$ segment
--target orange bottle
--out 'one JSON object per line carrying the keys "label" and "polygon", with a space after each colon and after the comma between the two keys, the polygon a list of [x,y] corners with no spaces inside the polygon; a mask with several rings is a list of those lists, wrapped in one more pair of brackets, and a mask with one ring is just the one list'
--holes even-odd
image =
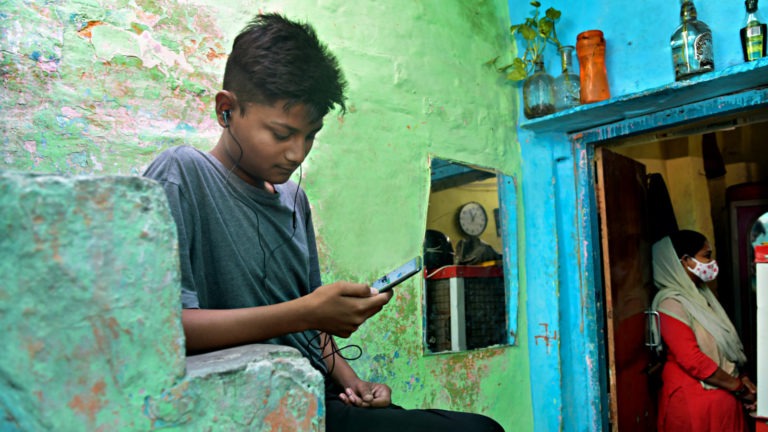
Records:
{"label": "orange bottle", "polygon": [[602,30],[589,30],[578,34],[576,46],[580,69],[580,100],[582,104],[591,103],[605,100],[610,98],[610,92],[608,84],[606,67],[605,62],[605,41]]}

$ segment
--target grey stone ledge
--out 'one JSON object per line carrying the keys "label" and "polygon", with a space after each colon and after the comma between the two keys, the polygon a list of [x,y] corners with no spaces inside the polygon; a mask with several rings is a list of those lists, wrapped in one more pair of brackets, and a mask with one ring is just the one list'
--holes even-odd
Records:
{"label": "grey stone ledge", "polygon": [[305,367],[312,369],[309,361],[303,358],[298,350],[288,346],[268,344],[250,344],[186,357],[187,376],[191,378],[214,374],[229,373],[248,369],[249,365],[266,361],[275,362],[281,359],[298,364],[305,363]]}

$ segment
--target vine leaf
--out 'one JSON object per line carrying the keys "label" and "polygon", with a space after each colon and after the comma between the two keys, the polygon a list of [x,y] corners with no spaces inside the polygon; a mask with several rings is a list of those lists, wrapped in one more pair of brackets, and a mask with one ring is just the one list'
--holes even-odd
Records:
{"label": "vine leaf", "polygon": [[[523,80],[532,73],[535,63],[541,60],[547,42],[552,42],[557,48],[561,46],[556,34],[555,23],[561,18],[561,11],[551,7],[545,11],[544,16],[540,17],[541,2],[534,0],[529,3],[535,8],[530,15],[522,23],[511,25],[509,29],[512,37],[519,36],[524,42],[524,49],[513,62],[497,69],[501,73],[505,73],[508,79],[514,81]],[[495,65],[499,57],[488,62]]]}

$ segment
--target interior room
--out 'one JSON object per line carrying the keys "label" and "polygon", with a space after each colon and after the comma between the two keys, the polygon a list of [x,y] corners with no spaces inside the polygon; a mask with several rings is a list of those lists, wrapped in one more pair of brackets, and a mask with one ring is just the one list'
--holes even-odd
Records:
{"label": "interior room", "polygon": [[[768,127],[765,112],[749,112],[690,124],[643,135],[605,142],[597,150],[597,165],[625,163],[622,174],[597,176],[598,206],[604,219],[606,207],[610,218],[611,200],[620,201],[626,215],[619,223],[601,221],[603,265],[604,270],[603,283],[606,290],[607,316],[615,318],[615,326],[607,319],[608,336],[606,344],[611,355],[610,365],[619,378],[611,393],[619,413],[623,404],[636,403],[620,391],[622,386],[635,379],[635,387],[650,385],[650,400],[644,410],[652,418],[655,410],[655,387],[658,383],[658,359],[648,351],[638,353],[643,341],[626,342],[632,325],[647,325],[653,318],[651,314],[643,324],[638,322],[638,308],[649,306],[656,291],[652,284],[650,245],[674,228],[697,230],[709,239],[720,268],[719,276],[710,284],[740,334],[748,361],[743,372],[756,377],[757,349],[756,293],[754,247],[766,241],[764,224],[768,214],[768,188],[765,183],[768,172],[768,156],[763,149]],[[601,191],[612,187],[598,184],[610,179],[617,183],[615,196]],[[639,250],[622,251],[617,245],[622,243],[630,245],[639,244]],[[610,168],[598,166],[597,173],[607,173]],[[632,237],[642,235],[646,239],[638,242]],[[643,372],[633,376],[632,369]]]}
{"label": "interior room", "polygon": [[[715,124],[691,125],[646,137],[625,141],[609,148],[614,151],[644,164],[649,174],[660,173],[667,186],[679,229],[696,229],[709,237],[722,273],[713,287],[741,333],[748,350],[754,355],[755,320],[753,246],[765,240],[762,216],[768,211],[768,189],[765,184],[768,174],[768,152],[763,151],[768,133],[768,125],[764,113],[718,120]],[[756,358],[748,353],[747,358]]]}

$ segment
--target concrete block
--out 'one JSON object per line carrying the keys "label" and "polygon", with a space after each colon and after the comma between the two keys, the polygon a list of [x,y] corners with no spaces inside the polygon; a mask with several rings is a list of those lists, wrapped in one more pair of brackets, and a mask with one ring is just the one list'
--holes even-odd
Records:
{"label": "concrete block", "polygon": [[[216,426],[215,430],[239,431],[243,430],[268,431],[324,431],[324,386],[322,377],[297,350],[284,346],[260,344],[243,346],[187,358],[187,376],[206,397],[197,410],[201,415],[199,422]],[[221,413],[232,413],[222,417]]]}
{"label": "concrete block", "polygon": [[153,181],[138,177],[65,177],[0,171],[0,343],[0,431],[143,431],[159,429],[257,431],[323,430],[322,378],[296,350],[283,347],[248,346],[185,359],[183,332],[180,321],[178,258],[175,228],[163,190]]}

